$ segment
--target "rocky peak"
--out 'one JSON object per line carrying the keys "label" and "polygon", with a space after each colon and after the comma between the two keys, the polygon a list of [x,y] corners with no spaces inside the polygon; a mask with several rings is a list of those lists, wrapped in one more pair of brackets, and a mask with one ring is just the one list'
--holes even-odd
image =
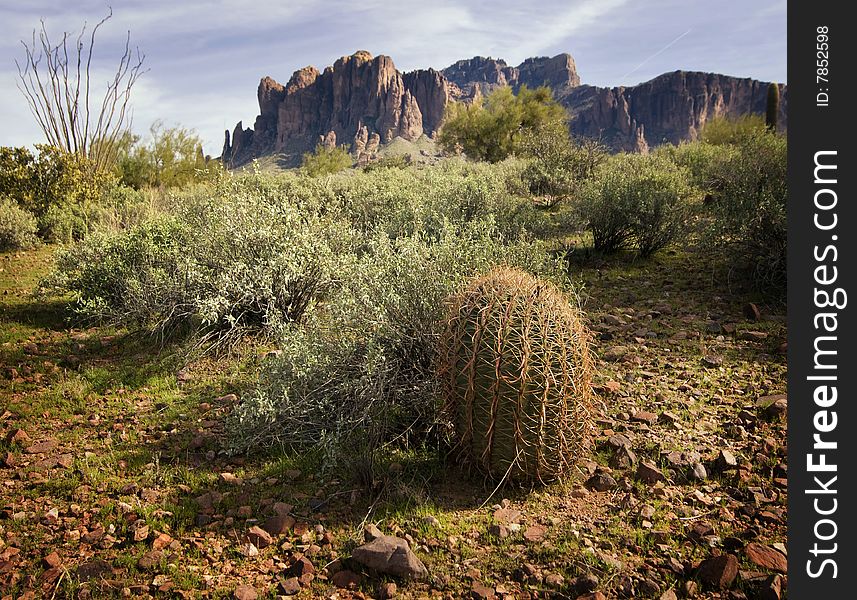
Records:
{"label": "rocky peak", "polygon": [[531,88],[545,85],[551,88],[556,92],[563,91],[580,85],[580,80],[573,57],[566,52],[553,57],[539,57],[527,59],[517,67],[518,75],[517,79],[519,85],[526,85]]}

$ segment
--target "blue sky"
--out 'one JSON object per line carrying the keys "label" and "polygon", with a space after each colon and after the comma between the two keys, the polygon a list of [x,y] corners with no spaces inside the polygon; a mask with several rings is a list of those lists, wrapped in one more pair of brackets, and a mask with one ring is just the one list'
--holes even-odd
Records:
{"label": "blue sky", "polygon": [[260,77],[268,75],[285,84],[294,70],[311,64],[321,68],[358,49],[391,56],[399,69],[439,68],[476,55],[499,57],[514,65],[528,57],[572,53],[583,83],[606,86],[632,85],[676,69],[709,71],[779,82],[786,82],[786,0],[568,0],[525,2],[505,0],[416,0],[347,2],[336,0],[122,0],[34,1],[16,3],[0,2],[0,145],[30,145],[42,139],[17,85],[15,60],[23,57],[22,39],[29,39],[43,17],[53,38],[65,31],[77,32],[85,21],[95,24],[112,4],[114,17],[103,26],[96,41],[96,84],[103,85],[119,55],[119,46],[130,29],[132,42],[145,54],[148,71],[134,88],[134,130],[144,134],[154,120],[195,129],[204,140],[206,153],[219,156],[225,128],[231,130],[239,119],[250,125],[257,114],[256,90]]}

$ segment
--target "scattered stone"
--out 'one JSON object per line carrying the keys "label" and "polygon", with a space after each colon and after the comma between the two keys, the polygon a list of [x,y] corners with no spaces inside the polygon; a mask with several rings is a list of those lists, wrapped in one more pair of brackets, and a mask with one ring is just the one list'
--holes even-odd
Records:
{"label": "scattered stone", "polygon": [[62,560],[59,554],[55,551],[53,551],[42,560],[47,568],[57,568],[62,564]]}
{"label": "scattered stone", "polygon": [[32,440],[28,434],[22,429],[14,429],[7,434],[6,439],[7,443],[11,445],[18,445],[24,447],[29,446],[32,442]]}
{"label": "scattered stone", "polygon": [[242,483],[242,479],[229,472],[220,473],[220,479],[225,483],[233,485],[238,485]]}
{"label": "scattered stone", "polygon": [[494,521],[500,524],[507,525],[519,522],[522,516],[522,512],[507,506],[497,509],[493,514]]}
{"label": "scattered stone", "polygon": [[297,578],[300,584],[304,586],[308,585],[314,577],[316,572],[315,567],[311,561],[304,556],[300,556],[286,569],[286,575]]}
{"label": "scattered stone", "polygon": [[626,346],[619,345],[609,348],[602,353],[602,359],[611,362],[617,362],[622,360],[630,353],[630,349]]}
{"label": "scattered stone", "polygon": [[652,485],[657,483],[666,479],[662,472],[652,463],[648,461],[641,461],[637,468],[636,475],[639,480],[645,483]]}
{"label": "scattered stone", "polygon": [[610,466],[617,469],[631,469],[637,462],[637,456],[633,451],[626,447],[622,446],[612,455],[610,462]]}
{"label": "scattered stone", "polygon": [[549,573],[544,576],[544,581],[547,586],[551,588],[558,589],[564,585],[565,581],[564,577],[560,574],[556,573]]}
{"label": "scattered stone", "polygon": [[782,596],[782,589],[783,577],[780,575],[772,575],[763,583],[759,592],[759,600],[781,600]]}
{"label": "scattered stone", "polygon": [[661,595],[659,600],[678,600],[675,591],[671,588],[666,591]]}
{"label": "scattered stone", "polygon": [[715,355],[707,355],[702,358],[702,362],[704,366],[711,368],[719,367],[723,364],[723,358]]}
{"label": "scattered stone", "polygon": [[738,560],[733,554],[723,554],[722,555],[703,560],[698,569],[698,576],[701,581],[712,587],[719,589],[728,589],[732,585],[738,574]]}
{"label": "scattered stone", "polygon": [[773,548],[756,542],[751,542],[745,548],[745,554],[748,559],[755,564],[766,569],[777,571],[783,573],[787,573],[787,560],[785,556]]}
{"label": "scattered stone", "polygon": [[747,330],[739,332],[738,338],[745,341],[758,342],[762,342],[768,338],[768,334],[764,332]]}
{"label": "scattered stone", "polygon": [[299,579],[296,577],[287,577],[289,578],[279,577],[279,590],[283,595],[288,596],[297,595],[301,590],[301,585]]}
{"label": "scattered stone", "polygon": [[151,570],[159,566],[164,556],[163,552],[158,550],[147,551],[139,560],[137,564],[140,569],[145,570]]}
{"label": "scattered stone", "polygon": [[276,516],[287,516],[294,509],[293,505],[287,503],[281,502],[275,502],[273,505],[273,510]]}
{"label": "scattered stone", "polygon": [[607,600],[607,598],[604,594],[599,591],[595,591],[595,592],[578,596],[575,600]]}
{"label": "scattered stone", "polygon": [[269,536],[277,536],[286,534],[294,527],[296,520],[287,514],[283,515],[277,515],[269,518],[263,523],[262,528]]}
{"label": "scattered stone", "polygon": [[376,525],[369,523],[364,528],[364,541],[368,543],[380,538],[385,536]]}
{"label": "scattered stone", "polygon": [[112,566],[107,562],[103,560],[92,560],[82,564],[77,567],[76,572],[77,577],[82,581],[85,581],[97,578],[101,578],[108,574],[112,573]]}
{"label": "scattered stone", "polygon": [[703,481],[708,478],[708,474],[703,464],[699,462],[695,462],[692,466],[690,474],[691,478],[697,480]]}
{"label": "scattered stone", "polygon": [[250,542],[260,549],[262,549],[272,544],[274,540],[270,533],[261,527],[253,525],[248,532],[248,538]]}
{"label": "scattered stone", "polygon": [[488,531],[489,535],[494,536],[500,539],[506,539],[510,534],[509,528],[502,524],[493,524],[489,526]]}
{"label": "scattered stone", "polygon": [[387,582],[382,584],[379,591],[379,595],[382,600],[389,600],[395,598],[397,593],[397,585],[393,582]]}
{"label": "scattered stone", "polygon": [[238,549],[240,554],[248,558],[251,558],[259,555],[259,550],[253,543],[247,542],[248,543],[241,544]]}
{"label": "scattered stone", "polygon": [[586,486],[598,492],[605,492],[616,488],[617,484],[616,480],[608,473],[598,473],[590,478],[586,483]]}
{"label": "scattered stone", "polygon": [[764,412],[765,417],[769,420],[778,420],[785,417],[787,410],[787,394],[780,394],[778,395],[764,396],[758,399],[757,406],[761,407]]}
{"label": "scattered stone", "polygon": [[423,522],[427,525],[431,527],[440,527],[441,523],[437,518],[432,515],[427,515],[429,516],[424,517]]}
{"label": "scattered stone", "polygon": [[355,549],[352,554],[352,558],[357,562],[378,572],[410,579],[424,579],[428,574],[427,569],[417,556],[412,552],[406,540],[393,536],[381,536]]}
{"label": "scattered stone", "polygon": [[658,420],[658,415],[654,413],[646,411],[638,411],[632,415],[631,419],[632,421],[641,422],[645,423],[649,425],[654,425]]}
{"label": "scattered stone", "polygon": [[715,460],[715,466],[720,471],[726,471],[734,469],[738,466],[737,460],[733,454],[728,449],[721,449],[718,454],[717,458]]}
{"label": "scattered stone", "polygon": [[534,543],[542,541],[547,531],[546,527],[539,525],[532,525],[526,529],[523,535],[524,539],[529,542]]}
{"label": "scattered stone", "polygon": [[25,453],[30,454],[44,454],[53,451],[57,447],[58,443],[56,440],[51,439],[47,439],[28,445],[24,450]]}
{"label": "scattered stone", "polygon": [[254,587],[250,585],[243,584],[236,587],[233,594],[233,598],[236,600],[257,600],[259,596],[258,592]]}
{"label": "scattered stone", "polygon": [[342,570],[337,572],[332,576],[331,581],[336,587],[344,589],[356,589],[361,580],[360,576],[352,571],[348,570]]}
{"label": "scattered stone", "polygon": [[165,533],[162,533],[157,536],[152,545],[154,550],[162,550],[168,547],[173,541],[172,537]]}
{"label": "scattered stone", "polygon": [[631,440],[625,435],[620,433],[612,435],[608,437],[607,443],[612,447],[617,449],[622,448],[631,449],[633,445]]}
{"label": "scattered stone", "polygon": [[496,597],[494,588],[485,585],[478,582],[473,582],[471,589],[471,593],[470,597],[474,600],[492,600]]}

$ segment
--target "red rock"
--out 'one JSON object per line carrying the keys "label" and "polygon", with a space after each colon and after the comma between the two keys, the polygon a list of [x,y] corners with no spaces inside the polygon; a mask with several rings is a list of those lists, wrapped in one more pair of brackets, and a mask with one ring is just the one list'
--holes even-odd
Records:
{"label": "red rock", "polygon": [[493,517],[496,522],[500,524],[507,525],[519,522],[522,515],[521,511],[516,510],[509,507],[503,507],[493,512]]}
{"label": "red rock", "polygon": [[283,595],[290,596],[298,594],[301,589],[301,583],[297,577],[289,577],[287,578],[279,577],[279,590]]}
{"label": "red rock", "polygon": [[539,542],[543,540],[547,531],[546,527],[539,525],[532,525],[525,530],[523,536],[526,541],[534,543]]}
{"label": "red rock", "polygon": [[638,411],[632,415],[631,419],[632,421],[641,422],[651,425],[654,425],[658,420],[658,416],[654,413],[646,411]]}
{"label": "red rock", "polygon": [[62,560],[58,553],[56,551],[52,552],[43,559],[45,566],[49,568],[57,568],[62,564]]}
{"label": "red rock", "polygon": [[753,542],[747,545],[744,551],[747,558],[755,564],[761,567],[783,573],[787,573],[787,559],[783,554],[771,547]]}
{"label": "red rock", "polygon": [[252,526],[248,532],[249,541],[255,545],[260,549],[264,548],[272,544],[274,541],[271,535],[265,530],[257,526]]}
{"label": "red rock", "polygon": [[161,533],[153,542],[152,546],[154,551],[162,550],[170,545],[173,541],[172,537],[165,533]]}
{"label": "red rock", "polygon": [[163,552],[156,550],[146,552],[139,560],[137,564],[140,569],[145,570],[151,570],[159,566],[160,563],[163,558]]}
{"label": "red rock", "polygon": [[590,593],[578,596],[577,596],[576,600],[607,600],[607,598],[604,594],[599,591],[594,592]]}
{"label": "red rock", "polygon": [[395,598],[397,593],[397,585],[392,582],[387,582],[382,584],[379,591],[379,595],[382,600],[389,600]]}
{"label": "red rock", "polygon": [[733,554],[723,554],[722,555],[703,560],[698,569],[698,576],[700,580],[712,587],[719,589],[728,589],[732,585],[736,578],[738,573],[738,560]]}
{"label": "red rock", "polygon": [[53,450],[57,447],[58,443],[56,440],[51,439],[47,439],[28,445],[24,450],[25,453],[30,454],[41,454],[49,452]]}
{"label": "red rock", "polygon": [[470,597],[474,600],[492,600],[496,597],[494,589],[478,582],[472,584]]}
{"label": "red rock", "polygon": [[20,446],[25,447],[31,444],[32,440],[28,434],[22,429],[14,429],[7,434],[6,439],[7,443],[11,445],[16,444]]}
{"label": "red rock", "polygon": [[294,526],[296,522],[294,518],[288,515],[277,515],[266,520],[262,526],[263,530],[272,536],[278,536],[288,533]]}
{"label": "red rock", "polygon": [[336,587],[344,589],[356,589],[361,580],[360,576],[352,571],[348,570],[337,571],[332,577],[331,580]]}
{"label": "red rock", "polygon": [[233,598],[236,600],[257,600],[259,596],[258,591],[252,586],[243,584],[236,587],[233,594]]}
{"label": "red rock", "polygon": [[638,466],[636,474],[637,478],[641,481],[648,484],[654,484],[660,481],[664,481],[665,477],[661,471],[652,463],[648,461],[641,461]]}

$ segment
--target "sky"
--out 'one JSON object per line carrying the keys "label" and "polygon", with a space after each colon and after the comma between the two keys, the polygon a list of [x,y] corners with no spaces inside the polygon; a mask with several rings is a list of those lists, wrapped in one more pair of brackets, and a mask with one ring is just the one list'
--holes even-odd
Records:
{"label": "sky", "polygon": [[94,25],[112,9],[114,16],[99,29],[94,53],[93,88],[103,90],[120,57],[127,34],[145,56],[145,72],[132,90],[133,130],[144,136],[154,121],[195,130],[203,141],[206,154],[220,155],[224,130],[232,130],[239,120],[250,127],[259,111],[255,91],[263,75],[285,83],[294,71],[310,64],[322,69],[340,57],[362,50],[391,56],[399,70],[433,67],[440,69],[466,57],[493,56],[515,66],[528,57],[571,53],[583,83],[602,86],[633,85],[676,69],[705,71],[786,83],[786,0],[563,0],[522,2],[518,0],[400,0],[348,2],[337,0],[63,0],[0,1],[0,146],[30,146],[44,139],[19,89],[16,63],[25,57],[21,40],[30,41],[42,18],[51,39],[59,39],[64,31],[77,34],[84,24]]}

